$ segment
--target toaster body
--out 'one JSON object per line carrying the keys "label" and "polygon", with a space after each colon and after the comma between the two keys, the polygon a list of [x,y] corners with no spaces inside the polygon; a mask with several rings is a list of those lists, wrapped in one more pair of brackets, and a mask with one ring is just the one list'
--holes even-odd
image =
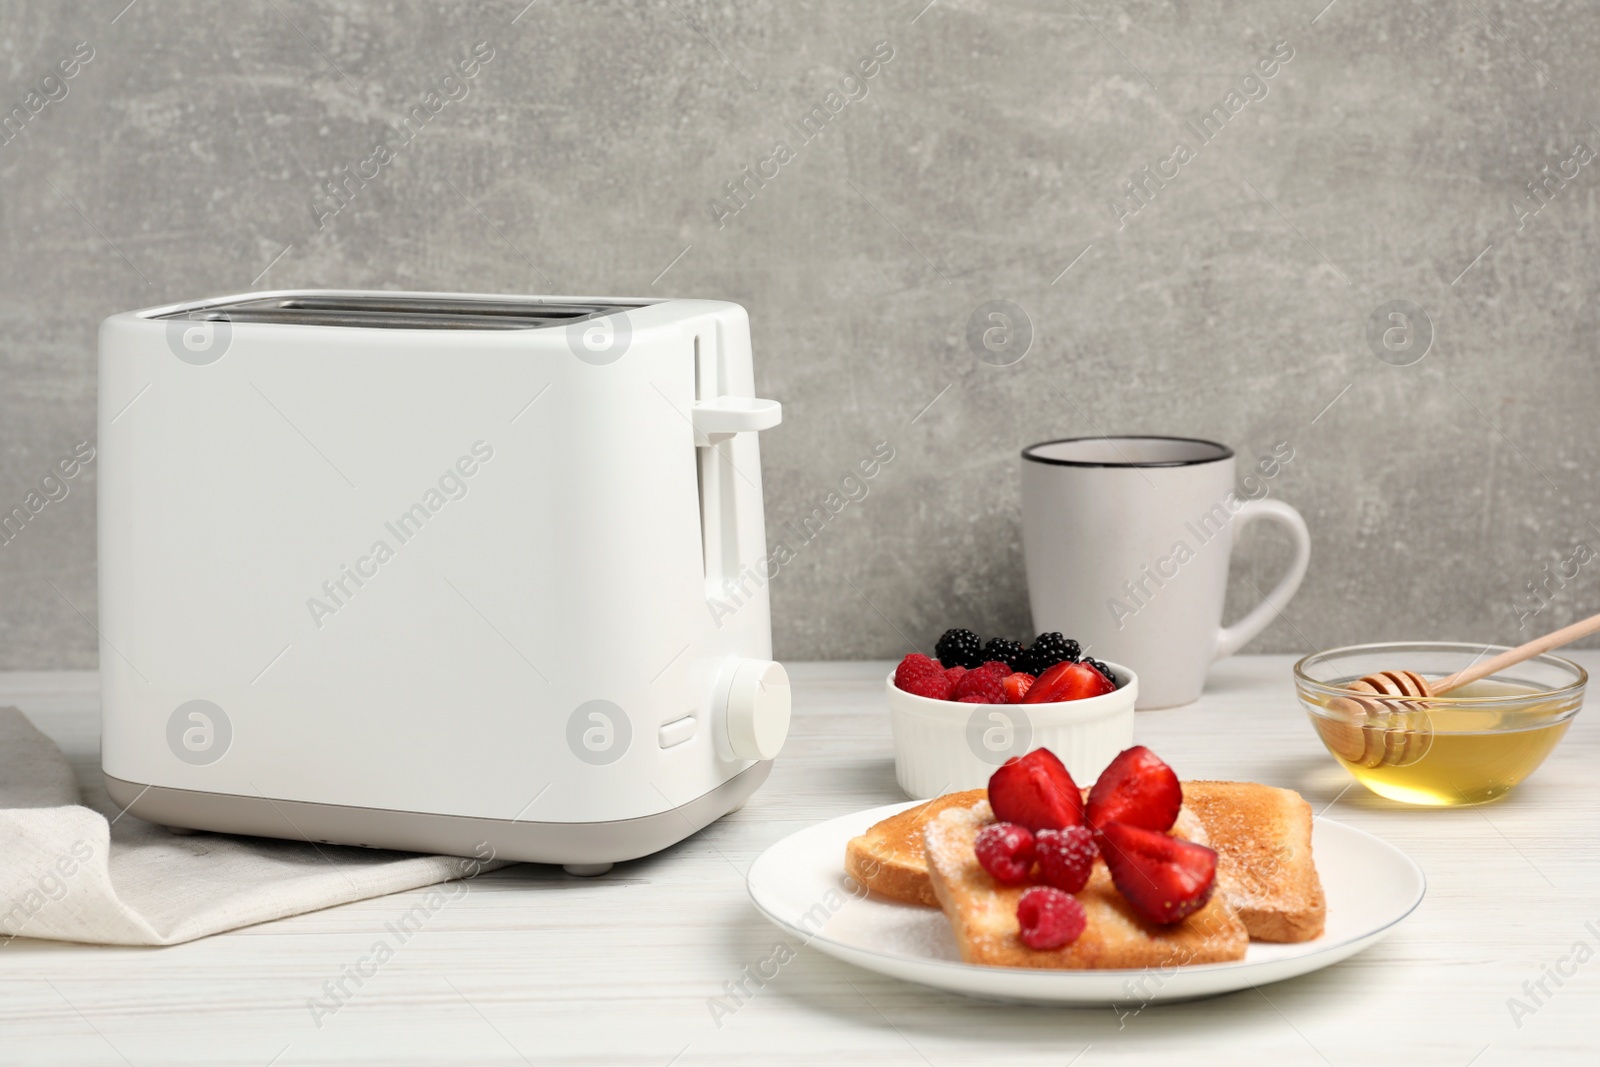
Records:
{"label": "toaster body", "polygon": [[638,301],[403,293],[270,292],[113,315],[100,329],[98,498],[103,772],[112,797],[136,816],[171,826],[440,853],[561,863],[586,872],[663,849],[735,808],[763,781],[788,729],[788,678],[771,659],[758,432],[779,422],[778,404],[754,397],[747,314],[737,304],[688,300]]}

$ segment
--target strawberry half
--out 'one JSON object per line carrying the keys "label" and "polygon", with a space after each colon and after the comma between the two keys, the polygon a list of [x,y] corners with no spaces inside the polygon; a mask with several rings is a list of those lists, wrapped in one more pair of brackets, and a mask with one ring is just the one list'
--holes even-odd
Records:
{"label": "strawberry half", "polygon": [[1050,668],[1040,675],[1025,695],[1022,703],[1035,703],[1067,701],[1102,695],[1114,691],[1115,685],[1098,671],[1084,663],[1064,661]]}
{"label": "strawberry half", "polygon": [[1139,915],[1151,923],[1168,924],[1178,922],[1206,904],[1214,890],[1217,856],[1213,850],[1166,834],[1112,821],[1101,829],[1101,851],[1117,889]]}
{"label": "strawberry half", "polygon": [[1109,823],[1116,822],[1152,831],[1165,832],[1174,824],[1182,803],[1182,790],[1175,772],[1145,746],[1134,746],[1120,753],[1104,770],[1090,791],[1086,809],[1087,824],[1101,830]]}
{"label": "strawberry half", "polygon": [[1040,748],[1020,757],[1009,758],[991,777],[988,784],[988,797],[997,821],[1017,824],[1033,831],[1082,825],[1084,821],[1081,792],[1060,760],[1049,749]]}
{"label": "strawberry half", "polygon": [[1028,690],[1034,685],[1035,677],[1030,674],[1019,672],[1008,675],[1002,681],[1002,686],[1007,703],[1014,704],[1022,703]]}

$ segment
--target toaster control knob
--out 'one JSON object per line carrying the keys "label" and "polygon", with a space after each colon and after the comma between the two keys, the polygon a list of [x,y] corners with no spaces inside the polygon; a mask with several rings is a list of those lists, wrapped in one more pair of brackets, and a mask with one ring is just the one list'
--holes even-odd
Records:
{"label": "toaster control knob", "polygon": [[791,707],[790,685],[785,669],[774,661],[742,660],[736,668],[729,688],[726,707],[727,742],[737,759],[765,760],[774,758],[782,748],[789,726]]}

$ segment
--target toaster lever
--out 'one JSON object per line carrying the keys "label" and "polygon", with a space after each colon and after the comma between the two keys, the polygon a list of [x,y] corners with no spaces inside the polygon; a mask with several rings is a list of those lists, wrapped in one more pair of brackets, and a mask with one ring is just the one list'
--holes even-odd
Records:
{"label": "toaster lever", "polygon": [[696,402],[692,408],[692,421],[698,445],[714,444],[740,432],[764,430],[780,424],[782,417],[782,406],[778,401],[749,397],[721,396],[711,400]]}

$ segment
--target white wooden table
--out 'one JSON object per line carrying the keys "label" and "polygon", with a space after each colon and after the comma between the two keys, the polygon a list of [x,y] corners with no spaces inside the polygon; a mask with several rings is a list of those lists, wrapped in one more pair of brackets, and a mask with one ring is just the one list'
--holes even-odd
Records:
{"label": "white wooden table", "polygon": [[[884,663],[794,665],[796,707],[791,737],[767,785],[740,811],[670,851],[587,881],[528,864],[481,876],[464,898],[441,911],[319,1028],[306,1004],[368,952],[384,925],[418,902],[421,891],[348,905],[165,949],[101,948],[18,939],[0,949],[0,1063],[279,1065],[332,1062],[394,1064],[841,1064],[1166,1063],[1475,1065],[1600,1061],[1600,736],[1600,721],[1580,715],[1564,743],[1530,782],[1490,808],[1411,810],[1369,795],[1330,762],[1292,698],[1288,657],[1249,657],[1219,665],[1198,707],[1140,714],[1136,734],[1189,777],[1246,778],[1300,789],[1317,810],[1383,837],[1409,852],[1428,873],[1427,900],[1387,941],[1340,965],[1300,979],[1206,1001],[1149,1007],[1127,1020],[1106,1009],[1053,1009],[978,1002],[872,975],[797,945],[795,957],[718,1024],[708,1004],[783,939],[749,904],[743,874],[761,850],[794,830],[837,815],[902,799],[893,779],[889,728],[881,692]],[[0,703],[15,703],[61,745],[84,776],[98,772],[98,702],[94,674],[0,673]],[[1517,1025],[1507,1002],[1543,977],[1550,995]],[[1578,655],[1592,672],[1600,654]]]}

